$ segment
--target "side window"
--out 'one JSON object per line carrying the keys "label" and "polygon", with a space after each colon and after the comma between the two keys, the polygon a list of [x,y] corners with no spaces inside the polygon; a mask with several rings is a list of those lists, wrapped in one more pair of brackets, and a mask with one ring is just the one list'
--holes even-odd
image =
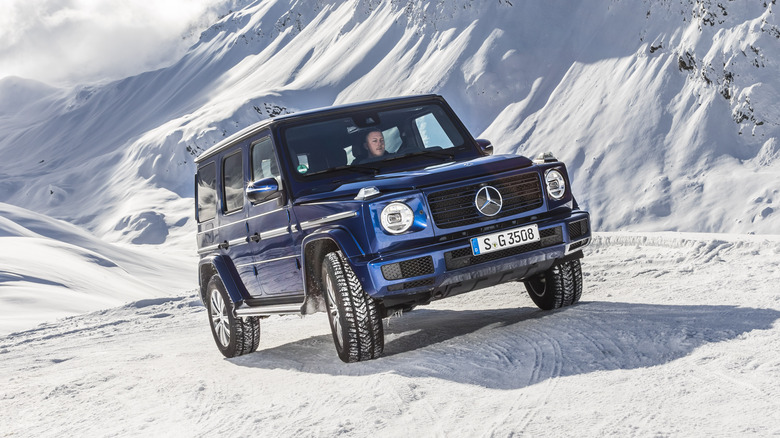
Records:
{"label": "side window", "polygon": [[225,213],[230,213],[241,209],[244,204],[244,184],[242,160],[242,155],[240,151],[225,158],[223,162],[223,196]]}
{"label": "side window", "polygon": [[386,151],[390,153],[396,153],[399,149],[402,143],[399,127],[393,127],[383,131],[383,134],[386,145]]}
{"label": "side window", "polygon": [[276,157],[274,153],[271,137],[267,136],[254,143],[251,150],[253,175],[252,176],[253,180],[256,181],[263,178],[276,177],[280,175]]}
{"label": "side window", "polygon": [[212,162],[198,169],[196,176],[197,204],[197,213],[199,223],[213,219],[216,215],[217,196],[216,195],[216,164]]}
{"label": "side window", "polygon": [[[414,120],[416,124],[425,148],[435,147],[448,148],[454,147],[455,145],[433,113],[429,113]],[[459,144],[462,142],[462,139],[456,139]]]}

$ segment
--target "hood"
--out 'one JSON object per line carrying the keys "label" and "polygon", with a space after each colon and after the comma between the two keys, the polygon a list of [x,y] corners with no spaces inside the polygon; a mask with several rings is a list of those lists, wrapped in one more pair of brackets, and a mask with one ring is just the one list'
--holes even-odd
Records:
{"label": "hood", "polygon": [[387,193],[417,189],[463,180],[467,180],[485,175],[496,174],[511,170],[525,168],[533,165],[532,161],[526,157],[514,155],[496,155],[485,157],[479,157],[465,161],[449,162],[435,165],[420,169],[381,174],[351,181],[347,183],[326,188],[318,193],[303,196],[296,199],[297,204],[344,198],[353,199],[362,187],[374,186],[382,193]]}

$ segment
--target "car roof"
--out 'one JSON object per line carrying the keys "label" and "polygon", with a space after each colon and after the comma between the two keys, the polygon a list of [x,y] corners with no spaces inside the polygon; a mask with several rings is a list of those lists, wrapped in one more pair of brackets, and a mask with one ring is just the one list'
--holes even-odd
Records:
{"label": "car roof", "polygon": [[351,112],[357,110],[369,109],[403,103],[410,103],[419,101],[444,100],[441,96],[433,94],[411,96],[382,99],[364,102],[347,104],[321,108],[308,110],[267,119],[245,128],[223,140],[208,149],[195,159],[195,163],[199,163],[217,154],[223,150],[254,135],[263,130],[267,129],[273,125],[292,123],[309,119],[319,118],[324,115],[332,115],[344,112]]}

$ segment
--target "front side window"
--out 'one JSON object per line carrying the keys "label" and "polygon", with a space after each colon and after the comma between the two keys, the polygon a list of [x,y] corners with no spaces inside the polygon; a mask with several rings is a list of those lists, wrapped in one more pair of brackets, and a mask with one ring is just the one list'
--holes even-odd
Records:
{"label": "front side window", "polygon": [[223,162],[223,185],[224,213],[230,213],[239,210],[244,206],[244,184],[242,160],[242,155],[240,151],[225,158]]}
{"label": "front side window", "polygon": [[217,196],[216,193],[216,164],[212,162],[203,166],[198,169],[196,176],[197,206],[197,210],[198,222],[203,222],[213,219],[216,215]]}

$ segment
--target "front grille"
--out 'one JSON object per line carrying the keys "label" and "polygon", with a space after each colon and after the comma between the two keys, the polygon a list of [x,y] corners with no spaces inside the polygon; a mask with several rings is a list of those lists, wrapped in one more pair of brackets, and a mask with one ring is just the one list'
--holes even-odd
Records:
{"label": "front grille", "polygon": [[580,219],[582,220],[575,221],[568,224],[567,227],[570,239],[573,240],[584,235],[588,233],[588,219]]}
{"label": "front grille", "polygon": [[470,247],[462,248],[444,253],[446,270],[452,270],[487,262],[536,250],[562,243],[564,243],[561,226],[552,228],[540,230],[540,241],[516,247],[506,249],[485,254],[474,256]]}
{"label": "front grille", "polygon": [[426,256],[418,258],[395,263],[386,264],[381,267],[382,274],[386,280],[395,280],[405,278],[417,277],[434,273],[434,268],[432,256]]}
{"label": "front grille", "polygon": [[[451,228],[469,225],[484,221],[513,215],[538,208],[543,205],[543,195],[539,176],[535,171],[482,183],[469,185],[432,193],[427,196],[435,224],[440,228]],[[481,187],[491,185],[500,192],[503,200],[503,206],[499,213],[493,216],[484,216],[477,209],[475,205],[475,198],[477,192]]]}

